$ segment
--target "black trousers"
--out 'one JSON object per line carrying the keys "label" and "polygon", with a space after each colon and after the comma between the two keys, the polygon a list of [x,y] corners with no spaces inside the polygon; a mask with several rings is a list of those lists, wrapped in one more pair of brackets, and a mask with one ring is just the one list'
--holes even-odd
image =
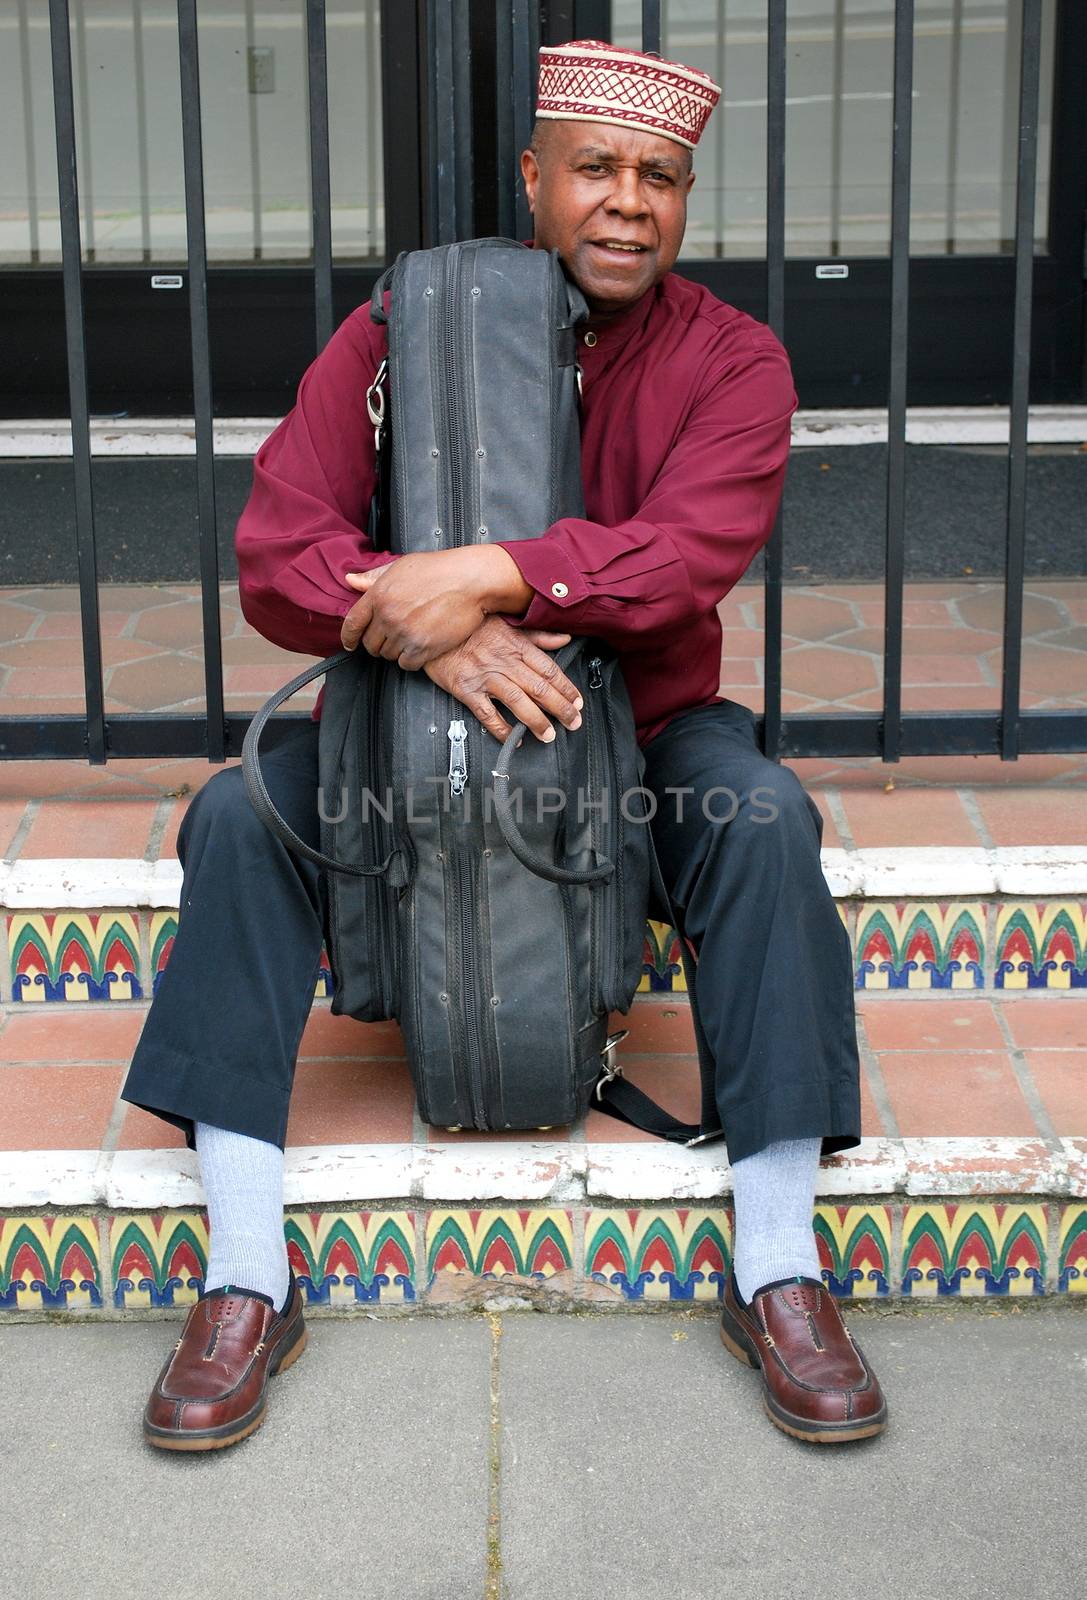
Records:
{"label": "black trousers", "polygon": [[[730,1160],[737,1161],[780,1139],[821,1136],[824,1155],[857,1144],[860,1134],[859,1070],[850,943],[820,866],[822,815],[793,772],[765,758],[756,745],[754,713],[728,700],[683,713],[645,747],[646,783],[658,803],[652,826],[666,884],[698,954],[697,995],[717,1068],[716,1095]],[[293,855],[264,827],[249,803],[239,766],[217,772],[193,798],[178,835],[178,854],[184,873],[176,938],[127,1075],[121,1096],[181,1128],[194,1149],[194,1121],[203,1121],[283,1146],[298,1046],[314,995],[329,908],[323,871]],[[261,760],[269,790],[281,814],[306,841],[319,846],[317,803],[317,724],[304,727]]]}

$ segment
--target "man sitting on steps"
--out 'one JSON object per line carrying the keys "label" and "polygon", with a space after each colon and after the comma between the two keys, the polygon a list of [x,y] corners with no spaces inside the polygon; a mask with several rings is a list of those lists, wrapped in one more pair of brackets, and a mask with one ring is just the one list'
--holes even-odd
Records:
{"label": "man sitting on steps", "polygon": [[[770,1420],[801,1440],[836,1443],[880,1433],[887,1415],[880,1386],[822,1284],[812,1220],[819,1157],[860,1142],[859,1074],[850,943],[821,870],[822,816],[793,773],[758,751],[752,710],[718,695],[722,634],[716,608],[773,533],[796,402],[787,355],[767,327],[671,272],[684,237],[694,149],[720,92],[705,74],[655,57],[587,40],[542,51],[536,129],[521,162],[537,248],[556,249],[592,312],[581,333],[584,518],[564,518],[534,538],[400,556],[374,552],[363,532],[376,474],[363,397],[385,352],[385,333],[361,307],[346,320],[302,379],[296,405],[256,455],[253,491],[236,532],[245,617],[275,644],[316,655],[358,647],[427,674],[503,740],[514,717],[544,741],[581,724],[576,692],[549,654],[580,633],[605,638],[620,651],[647,765],[644,782],[661,799],[652,828],[666,883],[698,956],[698,1000],[716,1066],[716,1097],[733,1172],[736,1252],[722,1311],[722,1338],[731,1352],[758,1370]],[[184,872],[177,937],[121,1093],[179,1127],[197,1151],[211,1229],[206,1285],[146,1404],[144,1436],[167,1450],[208,1450],[236,1443],[264,1421],[268,1379],[300,1354],[305,1341],[301,1293],[287,1260],[283,1227],[283,1151],[295,1062],[327,929],[327,886],[319,869],[291,854],[254,814],[238,767],[217,773],[192,801],[177,841]],[[306,841],[319,846],[316,720],[262,760],[275,807]],[[705,798],[724,789],[739,798],[727,817]],[[678,790],[690,804],[664,804]]]}

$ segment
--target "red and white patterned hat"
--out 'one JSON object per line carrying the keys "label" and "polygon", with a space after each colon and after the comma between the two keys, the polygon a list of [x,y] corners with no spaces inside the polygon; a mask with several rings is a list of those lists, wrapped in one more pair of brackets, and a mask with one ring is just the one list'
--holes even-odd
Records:
{"label": "red and white patterned hat", "polygon": [[694,149],[708,119],[720,96],[720,88],[707,74],[687,66],[595,40],[580,40],[559,46],[540,48],[537,118],[605,122],[654,132]]}

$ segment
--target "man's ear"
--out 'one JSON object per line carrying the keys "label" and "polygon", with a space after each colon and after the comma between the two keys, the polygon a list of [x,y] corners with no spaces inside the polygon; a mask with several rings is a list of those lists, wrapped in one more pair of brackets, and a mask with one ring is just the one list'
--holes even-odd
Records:
{"label": "man's ear", "polygon": [[539,175],[539,164],[534,153],[531,149],[527,149],[522,152],[520,160],[521,171],[524,182],[527,201],[530,212],[534,212],[534,204]]}

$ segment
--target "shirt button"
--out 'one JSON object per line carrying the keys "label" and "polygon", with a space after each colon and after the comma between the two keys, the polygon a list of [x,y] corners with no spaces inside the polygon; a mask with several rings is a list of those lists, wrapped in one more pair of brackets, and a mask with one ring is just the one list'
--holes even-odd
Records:
{"label": "shirt button", "polygon": [[596,346],[597,342],[597,336],[593,331],[589,331],[584,334],[583,341],[585,345],[591,348]]}
{"label": "shirt button", "polygon": [[564,598],[568,593],[568,586],[564,583],[560,581],[552,584],[551,589],[551,594],[557,598]]}

